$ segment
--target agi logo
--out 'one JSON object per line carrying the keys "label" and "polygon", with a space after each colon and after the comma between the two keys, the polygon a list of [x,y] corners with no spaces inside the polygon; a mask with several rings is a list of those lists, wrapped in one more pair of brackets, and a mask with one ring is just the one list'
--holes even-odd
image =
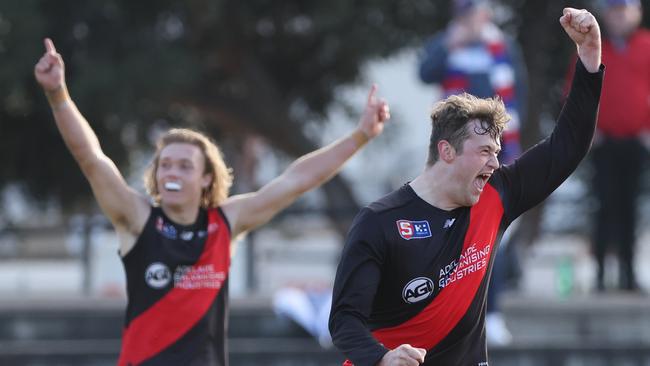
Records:
{"label": "agi logo", "polygon": [[426,277],[420,277],[410,280],[403,290],[403,299],[406,303],[411,304],[418,302],[427,298],[433,293],[434,288],[434,284],[432,280]]}
{"label": "agi logo", "polygon": [[399,220],[395,223],[397,223],[398,231],[401,237],[406,240],[427,238],[432,236],[429,224],[427,220],[417,221],[403,220]]}
{"label": "agi logo", "polygon": [[145,282],[152,288],[156,289],[160,289],[166,286],[170,283],[171,279],[171,273],[168,267],[164,263],[158,262],[154,262],[148,266],[145,272]]}

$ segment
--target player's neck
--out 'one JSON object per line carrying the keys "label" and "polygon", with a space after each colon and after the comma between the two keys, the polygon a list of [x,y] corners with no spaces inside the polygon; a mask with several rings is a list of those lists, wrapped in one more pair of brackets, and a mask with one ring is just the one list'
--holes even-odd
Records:
{"label": "player's neck", "polygon": [[450,172],[437,164],[431,166],[427,166],[423,172],[412,181],[409,184],[416,194],[422,199],[431,205],[440,209],[449,211],[459,207],[461,207],[453,201],[451,191],[448,182],[452,180],[449,176]]}
{"label": "player's neck", "polygon": [[172,221],[177,224],[184,225],[190,225],[196,222],[199,212],[199,208],[195,205],[171,205],[163,203],[161,203],[161,207],[166,216]]}

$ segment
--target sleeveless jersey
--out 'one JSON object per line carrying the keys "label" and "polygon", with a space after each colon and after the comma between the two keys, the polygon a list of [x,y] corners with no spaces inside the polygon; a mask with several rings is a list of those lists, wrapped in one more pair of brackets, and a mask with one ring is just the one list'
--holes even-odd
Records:
{"label": "sleeveless jersey", "polygon": [[195,224],[186,226],[177,224],[171,221],[159,207],[153,207],[147,222],[134,247],[122,259],[126,273],[128,301],[119,366],[154,365],[227,366],[226,346],[228,275],[230,260],[230,227],[221,209],[201,210]]}

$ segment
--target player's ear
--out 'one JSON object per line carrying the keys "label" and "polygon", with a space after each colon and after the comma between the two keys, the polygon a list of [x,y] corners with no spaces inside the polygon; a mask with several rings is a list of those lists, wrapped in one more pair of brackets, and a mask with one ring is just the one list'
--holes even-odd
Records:
{"label": "player's ear", "polygon": [[213,174],[209,173],[205,174],[204,174],[201,179],[201,187],[203,188],[207,188],[212,184],[213,178]]}
{"label": "player's ear", "polygon": [[438,150],[438,154],[441,160],[447,163],[449,163],[453,161],[456,155],[456,151],[454,147],[446,140],[440,140],[437,146]]}

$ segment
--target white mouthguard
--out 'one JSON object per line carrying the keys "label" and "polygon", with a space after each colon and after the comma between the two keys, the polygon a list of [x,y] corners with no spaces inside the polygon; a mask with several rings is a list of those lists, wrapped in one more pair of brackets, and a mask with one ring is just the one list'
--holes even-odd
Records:
{"label": "white mouthguard", "polygon": [[182,187],[180,183],[176,182],[167,182],[164,184],[164,188],[169,191],[180,191]]}

